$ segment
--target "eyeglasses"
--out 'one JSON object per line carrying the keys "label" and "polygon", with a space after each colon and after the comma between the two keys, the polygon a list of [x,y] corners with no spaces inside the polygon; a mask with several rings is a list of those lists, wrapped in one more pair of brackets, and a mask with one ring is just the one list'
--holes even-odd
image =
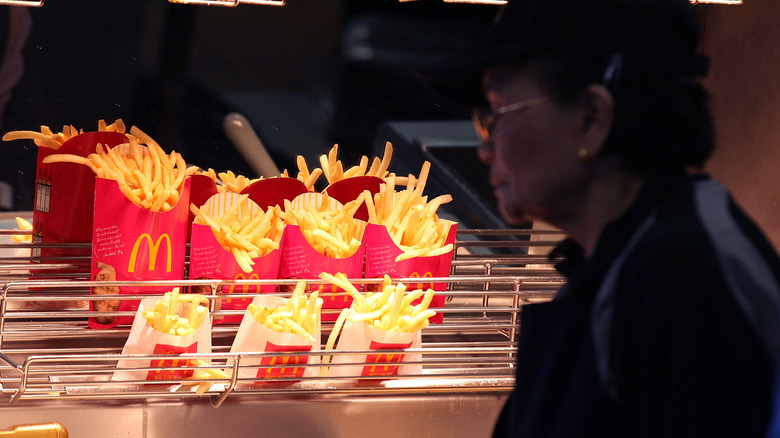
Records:
{"label": "eyeglasses", "polygon": [[481,141],[486,141],[491,135],[497,120],[500,116],[512,112],[518,111],[551,100],[551,96],[544,95],[534,98],[517,102],[491,110],[490,108],[485,107],[475,108],[472,113],[472,119],[476,131]]}
{"label": "eyeglasses", "polygon": [[[499,116],[507,113],[521,110],[550,100],[552,96],[546,95],[514,103],[491,110],[487,107],[475,108],[472,112],[472,119],[477,133],[481,141],[486,141],[490,136],[497,120]],[[611,58],[605,70],[602,80],[602,84],[615,96],[621,78],[623,61],[621,53],[616,53]]]}

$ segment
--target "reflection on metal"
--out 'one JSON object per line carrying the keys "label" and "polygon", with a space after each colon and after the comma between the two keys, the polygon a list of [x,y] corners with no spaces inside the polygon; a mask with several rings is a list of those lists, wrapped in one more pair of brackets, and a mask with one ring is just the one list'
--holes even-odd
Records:
{"label": "reflection on metal", "polygon": [[[262,5],[271,6],[284,6],[287,0],[167,0],[171,3],[212,6],[236,7],[240,4]],[[43,6],[45,0],[0,0],[0,5],[18,6],[39,7]],[[477,4],[492,5],[505,5],[508,0],[441,0],[445,3]],[[716,4],[733,5],[742,4],[743,0],[689,0],[693,4]],[[418,0],[397,0],[400,2],[413,2]]]}
{"label": "reflection on metal", "polygon": [[286,0],[167,0],[171,3],[186,4],[198,5],[217,6],[235,7],[241,4],[248,4],[274,6],[284,6]]}
{"label": "reflection on metal", "polygon": [[[322,364],[322,348],[305,352],[258,351],[230,352],[239,325],[224,324],[212,326],[211,352],[180,354],[180,363],[165,362],[171,356],[156,353],[129,355],[121,353],[131,327],[119,326],[101,331],[88,328],[87,317],[106,316],[90,310],[87,302],[95,298],[89,291],[98,284],[90,279],[90,256],[80,256],[34,264],[28,254],[37,244],[0,244],[0,249],[23,249],[19,255],[0,257],[0,412],[14,404],[20,410],[39,409],[40,402],[53,401],[49,406],[85,408],[110,399],[113,406],[133,413],[141,400],[145,409],[160,405],[171,407],[165,400],[189,406],[179,414],[189,416],[194,405],[206,404],[226,410],[273,400],[318,400],[318,406],[327,400],[375,397],[383,407],[419,396],[448,403],[469,397],[472,412],[485,413],[478,407],[487,400],[505,396],[513,389],[521,307],[526,304],[551,300],[564,281],[547,256],[526,254],[532,245],[547,254],[562,238],[557,230],[477,230],[459,230],[450,277],[429,278],[435,284],[445,284],[446,306],[436,309],[443,320],[422,330],[420,348],[384,350],[385,354],[409,355],[406,363],[417,368],[391,375],[371,375],[363,368],[377,365],[369,356],[375,351],[340,348],[338,344],[327,355],[344,357],[345,361]],[[144,286],[209,286],[206,294],[215,322],[229,315],[241,315],[245,311],[217,308],[227,287],[243,285],[295,285],[297,279],[257,280],[196,280],[109,282],[100,284]],[[203,395],[192,388],[206,380],[180,376],[163,384],[147,385],[146,375],[179,370],[233,370],[214,380]],[[140,372],[140,376],[115,374],[121,360],[134,362],[123,371]],[[322,340],[330,337],[334,322],[324,321],[321,326]],[[351,279],[357,285],[380,284],[384,279]],[[302,356],[317,358],[309,361],[294,375]],[[510,248],[522,250],[523,254],[494,254]],[[319,278],[305,279],[312,286],[325,283]],[[150,295],[124,295],[120,299],[141,299]],[[408,284],[418,280],[411,277],[393,279]],[[279,435],[278,437],[319,436],[323,434]],[[454,436],[450,434],[424,433],[427,437]],[[154,433],[147,436],[172,436],[176,434]],[[133,316],[135,311],[124,311],[123,316]],[[371,434],[375,438],[398,435]],[[334,316],[338,309],[323,310]],[[25,418],[15,417],[17,423],[27,422]],[[339,415],[347,414],[341,404]],[[73,243],[89,248],[90,243]],[[249,291],[248,298],[260,295]],[[116,299],[104,294],[100,299]],[[254,384],[260,377],[264,384]]]}
{"label": "reflection on metal", "polygon": [[16,6],[39,7],[43,6],[45,0],[0,0],[0,5]]}
{"label": "reflection on metal", "polygon": [[459,3],[474,4],[495,5],[504,5],[508,2],[505,0],[442,0],[446,3]]}
{"label": "reflection on metal", "polygon": [[[497,5],[505,5],[507,2],[507,0],[443,0],[443,2],[448,3],[474,4]],[[742,4],[742,0],[689,0],[693,4],[726,4],[731,5]],[[399,2],[413,1],[415,0],[399,0]]]}

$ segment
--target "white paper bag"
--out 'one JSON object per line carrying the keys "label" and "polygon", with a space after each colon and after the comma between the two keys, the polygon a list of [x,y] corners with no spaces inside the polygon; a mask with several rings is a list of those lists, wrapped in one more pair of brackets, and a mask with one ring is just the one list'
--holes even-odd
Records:
{"label": "white paper bag", "polygon": [[[413,375],[422,373],[421,354],[389,353],[382,352],[382,350],[397,350],[411,348],[421,348],[421,331],[409,332],[388,331],[380,329],[362,321],[353,322],[346,318],[336,349],[341,350],[375,350],[375,353],[357,355],[353,354],[336,354],[332,356],[328,375],[335,377],[355,377],[380,376]],[[359,363],[359,365],[339,365],[347,363]]]}
{"label": "white paper bag", "polygon": [[[320,322],[318,317],[316,334],[313,335],[315,342],[295,333],[283,333],[272,330],[257,321],[248,309],[244,315],[231,348],[230,353],[245,352],[294,352],[298,351],[307,352],[320,351]],[[240,358],[239,379],[272,379],[302,377],[310,377],[319,375],[319,367],[306,366],[320,363],[320,357],[316,355],[285,355],[285,356],[253,358],[249,357]],[[258,296],[253,299],[253,305],[272,308],[284,306],[287,302],[286,298],[275,296]],[[228,360],[228,366],[232,365],[232,360]],[[226,372],[231,373],[231,369],[227,368]]]}
{"label": "white paper bag", "polygon": [[[142,299],[135,315],[128,338],[122,351],[122,355],[136,354],[162,354],[171,355],[170,359],[155,359],[151,360],[123,359],[118,362],[117,369],[113,375],[112,380],[117,381],[138,380],[161,381],[182,379],[192,377],[195,369],[167,370],[156,370],[129,371],[125,368],[142,367],[149,367],[153,368],[187,366],[189,361],[176,357],[183,353],[211,353],[211,317],[207,315],[202,324],[194,332],[184,336],[177,336],[161,332],[150,326],[143,315],[145,310],[154,308],[159,298]],[[182,316],[186,316],[189,310],[187,305],[180,305],[176,312]]]}

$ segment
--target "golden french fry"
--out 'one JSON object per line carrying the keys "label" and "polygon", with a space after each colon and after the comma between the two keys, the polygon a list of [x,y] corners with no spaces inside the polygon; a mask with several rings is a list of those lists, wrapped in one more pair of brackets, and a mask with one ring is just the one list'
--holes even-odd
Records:
{"label": "golden french fry", "polygon": [[[333,350],[344,323],[346,320],[351,310],[350,308],[343,308],[341,311],[335,322],[331,332],[328,337],[324,350],[329,351]],[[327,377],[328,373],[328,368],[323,366],[320,370],[321,377]],[[330,361],[330,356],[325,354],[322,358],[322,364],[327,365]]]}
{"label": "golden french fry", "polygon": [[324,175],[328,185],[349,178],[363,176],[373,176],[384,178],[388,175],[387,169],[392,158],[393,149],[391,143],[387,141],[384,152],[382,159],[375,157],[371,160],[366,156],[362,156],[357,165],[347,167],[338,159],[339,145],[335,144],[327,153],[319,156],[318,160],[320,167],[309,170],[304,158],[300,155],[296,157],[297,166],[299,170],[297,178],[304,183],[310,191],[320,176]]}
{"label": "golden french fry", "polygon": [[[25,139],[32,140],[37,146],[58,149],[64,143],[71,138],[84,132],[71,125],[64,125],[61,132],[55,134],[48,126],[42,125],[40,132],[28,130],[12,131],[5,134],[2,138],[3,141],[9,141]],[[113,131],[124,133],[124,125],[118,119],[114,126]],[[106,126],[105,121],[101,119],[98,122],[98,131],[109,131]]]}
{"label": "golden french fry", "polygon": [[[415,257],[442,255],[453,250],[453,245],[444,243],[450,230],[448,222],[440,220],[436,213],[441,205],[452,201],[451,195],[441,195],[429,201],[423,193],[430,169],[430,163],[426,161],[422,167],[419,178],[410,175],[406,180],[405,190],[396,191],[395,187],[399,180],[395,175],[391,174],[385,180],[386,184],[380,187],[380,191],[373,196],[373,200],[365,202],[368,210],[369,223],[385,225],[392,240],[405,252],[396,257],[396,262]],[[362,196],[366,198],[371,196],[365,191]]]}
{"label": "golden french fry", "polygon": [[319,327],[320,313],[324,301],[314,292],[307,298],[304,292],[306,285],[305,281],[298,281],[291,297],[283,305],[276,307],[259,306],[252,303],[248,306],[248,310],[256,321],[272,330],[284,333],[295,333],[312,342],[316,342],[315,336]]}
{"label": "golden french fry", "polygon": [[[411,332],[420,330],[428,325],[430,317],[435,316],[435,311],[428,309],[435,293],[432,289],[407,291],[405,285],[401,283],[395,285],[391,284],[389,277],[385,275],[385,281],[382,292],[375,293],[369,292],[362,294],[353,286],[343,274],[339,273],[335,275],[322,273],[321,278],[348,291],[354,298],[351,307],[342,312],[344,318],[354,322],[361,321],[384,330],[393,331]],[[334,340],[338,336],[337,329],[341,328],[337,322],[328,340],[329,345],[332,337]],[[412,302],[421,296],[424,296],[419,304],[412,306]],[[332,345],[326,346],[326,350],[332,349]]]}
{"label": "golden french fry", "polygon": [[[305,205],[301,208],[295,208],[290,201],[285,202],[285,210],[281,217],[285,223],[299,226],[308,243],[317,251],[329,257],[342,258],[354,255],[358,249],[364,227],[355,226],[357,222],[354,218],[354,214],[363,202],[363,197],[346,204],[341,208],[334,209]],[[328,200],[323,196],[323,202]]]}
{"label": "golden french fry", "polygon": [[274,224],[282,221],[280,215],[281,209],[276,206],[269,207],[265,212],[258,210],[253,216],[250,207],[250,202],[247,195],[241,195],[225,212],[218,216],[208,214],[205,208],[199,208],[191,203],[190,210],[195,217],[193,223],[206,225],[210,227],[220,245],[233,255],[240,268],[247,273],[253,272],[254,259],[267,254],[271,251],[279,248],[282,234]]}
{"label": "golden french fry", "polygon": [[[68,162],[89,166],[98,177],[116,180],[120,189],[131,202],[151,211],[168,211],[176,204],[181,195],[184,180],[187,175],[186,164],[180,154],[173,152],[169,155],[149,136],[136,127],[132,127],[128,136],[129,143],[108,149],[98,143],[95,152],[86,157],[69,154],[55,154],[44,158],[43,163]],[[113,125],[105,125],[105,121],[99,121],[98,130],[124,133],[125,126],[121,120],[117,120]],[[72,127],[65,127],[62,129],[70,135],[74,135],[77,131]],[[142,140],[146,146],[143,150],[139,144]]]}
{"label": "golden french fry", "polygon": [[[184,295],[179,293],[179,288],[177,287],[165,293],[163,297],[155,303],[154,307],[145,311],[143,315],[149,325],[156,330],[169,334],[177,336],[184,336],[193,333],[198,329],[205,319],[208,313],[207,307],[201,306],[200,303],[208,303],[206,298],[196,294],[188,294]],[[183,315],[189,315],[185,318]]]}
{"label": "golden french fry", "polygon": [[[15,217],[17,224],[17,229],[22,230],[28,231],[34,229],[31,223],[25,219],[20,217]],[[32,243],[32,235],[12,235],[11,238],[13,242],[20,243]]]}

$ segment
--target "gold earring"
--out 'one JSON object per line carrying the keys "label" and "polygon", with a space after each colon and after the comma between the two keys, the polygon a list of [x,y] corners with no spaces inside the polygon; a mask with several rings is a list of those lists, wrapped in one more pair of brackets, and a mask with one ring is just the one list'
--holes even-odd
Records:
{"label": "gold earring", "polygon": [[583,147],[583,148],[578,149],[577,153],[580,162],[585,162],[589,160],[589,153],[588,149],[587,149]]}

